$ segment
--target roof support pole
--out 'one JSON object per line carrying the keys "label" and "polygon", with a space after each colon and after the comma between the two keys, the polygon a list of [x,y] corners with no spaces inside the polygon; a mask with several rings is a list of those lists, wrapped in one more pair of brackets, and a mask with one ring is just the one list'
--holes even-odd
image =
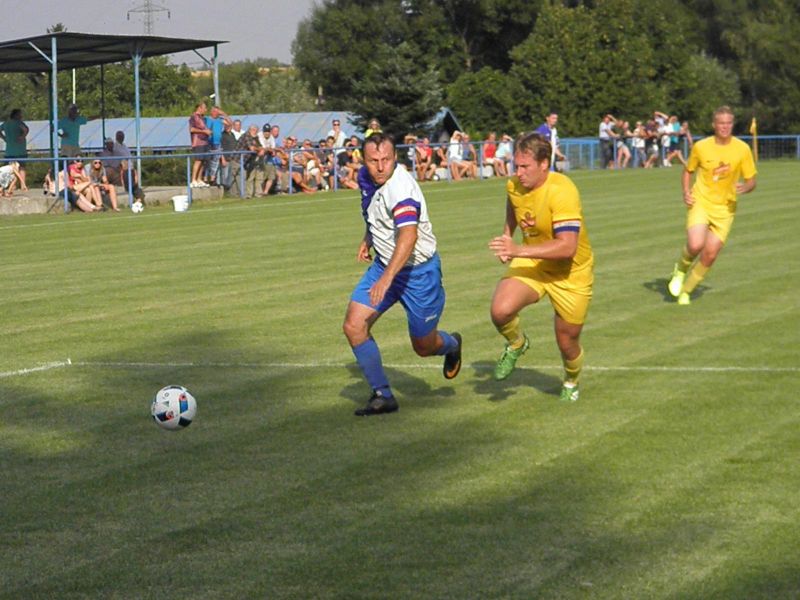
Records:
{"label": "roof support pole", "polygon": [[101,124],[102,130],[102,139],[101,143],[104,145],[105,144],[104,140],[106,139],[106,122],[105,99],[105,85],[104,68],[104,64],[100,64],[100,77],[101,93],[100,100],[101,116],[102,120]]}
{"label": "roof support pole", "polygon": [[135,92],[135,128],[136,142],[137,164],[137,172],[138,170],[141,185],[142,172],[141,167],[141,142],[140,138],[141,124],[140,95],[140,65],[142,57],[141,51],[138,47],[133,54]]}
{"label": "roof support pole", "polygon": [[213,68],[214,86],[215,100],[214,104],[218,106],[222,105],[219,88],[219,79],[218,56],[218,46],[215,44],[213,48]]}

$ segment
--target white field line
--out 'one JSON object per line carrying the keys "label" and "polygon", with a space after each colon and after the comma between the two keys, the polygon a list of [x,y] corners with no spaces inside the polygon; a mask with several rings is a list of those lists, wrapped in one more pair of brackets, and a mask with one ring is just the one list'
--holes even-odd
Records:
{"label": "white field line", "polygon": [[64,361],[58,361],[47,363],[33,367],[21,369],[14,371],[4,372],[0,372],[0,379],[8,378],[18,376],[25,375],[30,373],[46,371],[67,366],[73,364],[69,358]]}
{"label": "white field line", "polygon": [[[270,362],[250,363],[228,362],[148,362],[126,361],[73,361],[69,358],[63,361],[56,361],[14,371],[0,372],[0,379],[9,378],[71,366],[89,368],[146,369],[185,368],[233,368],[256,369],[301,369],[344,368],[356,364],[352,362]],[[719,366],[600,366],[586,365],[584,371],[611,372],[653,372],[704,373],[737,372],[745,373],[800,373],[800,367]],[[397,369],[440,369],[441,365],[435,362],[402,364],[398,363],[386,363],[385,367]],[[535,365],[518,368],[523,371],[546,370],[560,371],[564,367],[560,365]],[[491,365],[473,365],[477,371],[487,371],[492,369]]]}
{"label": "white field line", "polygon": [[[82,367],[133,368],[241,368],[264,369],[297,369],[342,368],[354,365],[353,361],[344,362],[340,361],[284,362],[243,363],[221,362],[128,362],[87,361],[72,361],[72,365]],[[679,372],[686,373],[741,372],[787,373],[800,372],[800,367],[694,366],[599,366],[587,365],[582,369],[587,371],[614,372]],[[435,361],[423,363],[384,363],[385,367],[399,369],[441,369],[441,364]],[[533,365],[532,366],[517,368],[521,370],[563,370],[563,365]],[[477,370],[490,370],[494,368],[490,365],[472,365]]]}

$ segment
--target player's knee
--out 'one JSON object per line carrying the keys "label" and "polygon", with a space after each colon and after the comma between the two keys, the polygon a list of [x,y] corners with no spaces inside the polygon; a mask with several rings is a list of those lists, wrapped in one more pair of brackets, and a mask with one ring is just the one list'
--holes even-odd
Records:
{"label": "player's knee", "polygon": [[498,327],[504,325],[512,320],[516,314],[510,307],[499,304],[493,304],[491,307],[490,313],[493,324]]}
{"label": "player's knee", "polygon": [[343,324],[342,329],[344,334],[351,344],[357,344],[364,340],[368,337],[368,333],[366,325],[349,318],[346,318]]}

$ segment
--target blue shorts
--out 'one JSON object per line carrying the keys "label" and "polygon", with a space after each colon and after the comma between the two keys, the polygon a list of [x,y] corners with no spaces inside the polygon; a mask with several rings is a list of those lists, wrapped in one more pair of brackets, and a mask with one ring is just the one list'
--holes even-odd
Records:
{"label": "blue shorts", "polygon": [[364,274],[351,295],[351,300],[370,307],[382,314],[399,301],[406,311],[410,336],[418,338],[424,337],[437,328],[445,303],[445,292],[442,284],[441,263],[437,253],[432,258],[420,265],[403,268],[395,277],[382,302],[377,307],[371,304],[369,290],[384,272],[384,267],[378,259],[374,261]]}

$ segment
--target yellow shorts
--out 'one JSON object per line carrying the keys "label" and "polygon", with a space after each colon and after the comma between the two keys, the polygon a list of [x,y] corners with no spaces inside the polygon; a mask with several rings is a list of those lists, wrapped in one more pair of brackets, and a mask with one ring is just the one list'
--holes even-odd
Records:
{"label": "yellow shorts", "polygon": [[592,285],[576,286],[570,283],[569,279],[555,279],[551,276],[534,267],[516,266],[512,265],[504,277],[517,279],[537,292],[540,298],[549,297],[551,304],[558,315],[565,321],[572,324],[582,325],[585,321],[592,295]]}
{"label": "yellow shorts", "polygon": [[710,231],[724,243],[731,230],[736,210],[736,202],[734,201],[727,204],[713,204],[700,201],[696,201],[694,205],[689,208],[687,212],[687,229],[697,225],[707,225]]}

